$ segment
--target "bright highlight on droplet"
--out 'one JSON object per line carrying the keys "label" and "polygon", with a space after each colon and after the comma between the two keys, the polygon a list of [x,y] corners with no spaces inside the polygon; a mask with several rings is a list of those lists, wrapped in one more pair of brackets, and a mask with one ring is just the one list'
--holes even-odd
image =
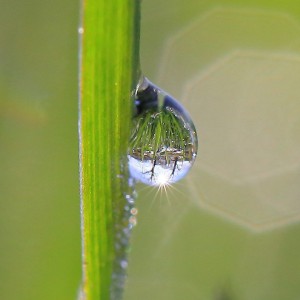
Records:
{"label": "bright highlight on droplet", "polygon": [[157,182],[156,180],[157,185],[166,185],[168,183],[169,179],[169,175],[166,171],[166,173],[158,174],[157,177]]}
{"label": "bright highlight on droplet", "polygon": [[143,77],[138,85],[135,96],[135,109],[128,153],[129,165],[131,175],[136,179],[146,184],[154,186],[162,186],[173,183],[181,179],[188,173],[196,158],[198,145],[196,130],[190,117],[182,105],[169,95],[151,83],[150,81]]}

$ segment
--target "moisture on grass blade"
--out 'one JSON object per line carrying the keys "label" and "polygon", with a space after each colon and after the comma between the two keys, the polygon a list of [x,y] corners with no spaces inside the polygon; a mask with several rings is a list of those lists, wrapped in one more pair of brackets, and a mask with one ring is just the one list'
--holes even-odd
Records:
{"label": "moisture on grass blade", "polygon": [[135,100],[136,108],[131,134],[130,143],[128,154],[130,171],[132,176],[143,183],[151,185],[163,185],[173,183],[181,179],[187,174],[195,160],[198,146],[196,130],[190,117],[186,111],[176,100],[143,77],[137,89]]}
{"label": "moisture on grass blade", "polygon": [[140,2],[129,0],[88,0],[82,2],[82,25],[79,31],[81,37],[80,70],[80,125],[79,129],[80,137],[81,208],[82,224],[83,267],[82,300],[121,300],[127,263],[127,252],[131,228],[135,224],[133,182],[129,177],[127,162],[127,152],[132,114],[132,90],[136,85],[139,69],[139,57],[138,53],[139,39],[139,20]]}

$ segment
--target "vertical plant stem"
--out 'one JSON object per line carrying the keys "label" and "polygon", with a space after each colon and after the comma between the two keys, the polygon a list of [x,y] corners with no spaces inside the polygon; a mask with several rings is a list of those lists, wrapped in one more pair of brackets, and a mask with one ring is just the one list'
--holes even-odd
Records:
{"label": "vertical plant stem", "polygon": [[116,259],[116,229],[121,223],[125,204],[124,195],[124,185],[127,179],[126,155],[131,121],[132,103],[131,91],[136,83],[138,72],[139,13],[139,0],[83,0],[82,15],[80,76],[80,123],[79,127],[80,143],[81,199],[83,256],[83,284],[82,289],[83,299],[90,300],[111,300],[110,289],[112,282],[113,266]]}

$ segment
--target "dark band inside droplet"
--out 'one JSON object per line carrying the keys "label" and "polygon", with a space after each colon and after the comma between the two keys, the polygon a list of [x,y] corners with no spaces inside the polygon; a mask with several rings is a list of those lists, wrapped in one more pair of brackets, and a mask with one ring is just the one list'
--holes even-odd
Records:
{"label": "dark band inside droplet", "polygon": [[150,109],[158,109],[158,93],[156,89],[153,86],[149,84],[145,89],[137,91],[136,96],[135,102],[137,114],[138,115]]}

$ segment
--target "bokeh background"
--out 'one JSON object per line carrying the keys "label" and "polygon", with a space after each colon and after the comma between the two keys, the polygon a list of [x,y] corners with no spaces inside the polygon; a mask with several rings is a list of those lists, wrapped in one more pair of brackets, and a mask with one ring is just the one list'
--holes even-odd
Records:
{"label": "bokeh background", "polygon": [[[129,273],[125,293],[125,300],[195,299],[224,300],[300,300],[300,186],[300,84],[300,7],[296,1],[204,0],[177,1],[143,0],[142,7],[141,55],[142,68],[146,76],[181,101],[192,114],[199,136],[199,154],[196,164],[187,178],[165,192],[139,185],[137,207],[139,211],[138,226],[134,229],[129,260]],[[77,33],[79,14],[79,4],[69,0],[46,2],[13,0],[2,4],[0,12],[1,25],[0,30],[0,162],[0,299],[11,300],[18,299],[75,299],[80,279],[80,242],[78,168],[77,109],[78,46]]]}
{"label": "bokeh background", "polygon": [[190,174],[181,182],[160,193],[140,185],[137,206],[139,210],[138,225],[134,231],[127,289],[125,299],[151,299],[267,300],[300,299],[300,225],[300,101],[300,8],[295,1],[165,1],[153,0],[143,2],[141,57],[143,71],[151,80],[181,101],[190,112],[197,128],[199,140],[199,151],[197,160]]}
{"label": "bokeh background", "polygon": [[75,299],[80,278],[80,228],[78,173],[77,110],[78,105],[77,88],[78,52],[77,33],[79,4],[68,0],[48,2],[34,0],[24,1],[1,1],[0,18],[0,70],[0,162],[1,167],[0,178],[0,300]]}

